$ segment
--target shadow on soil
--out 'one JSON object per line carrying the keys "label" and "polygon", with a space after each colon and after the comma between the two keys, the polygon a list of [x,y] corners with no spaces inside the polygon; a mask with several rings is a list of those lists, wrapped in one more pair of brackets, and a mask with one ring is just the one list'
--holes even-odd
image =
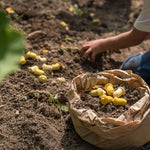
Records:
{"label": "shadow on soil", "polygon": [[[105,33],[107,33],[111,31],[118,30],[118,28],[122,28],[126,25],[128,20],[129,20],[129,15],[131,11],[130,7],[131,3],[131,1],[129,0],[125,1],[121,1],[121,2],[117,0],[117,1],[112,0],[108,1],[93,1],[87,0],[85,1],[86,2],[77,0],[73,2],[72,1],[72,6],[77,5],[79,9],[83,10],[83,14],[84,15],[80,16],[77,14],[71,15],[73,14],[65,11],[60,10],[56,16],[57,19],[60,19],[66,22],[69,26],[71,30],[83,32],[84,31],[91,31],[98,34]],[[100,19],[100,22],[95,24],[95,23],[92,22],[93,19],[98,19],[96,18]],[[107,13],[106,15],[106,10],[108,10]],[[121,26],[120,23],[120,22],[122,22]],[[110,6],[111,4],[111,8]]]}
{"label": "shadow on soil", "polygon": [[[61,143],[62,146],[64,150],[71,150],[69,149],[74,150],[101,150],[97,148],[88,143],[81,139],[79,135],[76,132],[74,128],[73,123],[71,119],[71,117],[69,117],[66,121],[66,127],[65,132],[62,138]],[[71,146],[74,145],[74,147]]]}

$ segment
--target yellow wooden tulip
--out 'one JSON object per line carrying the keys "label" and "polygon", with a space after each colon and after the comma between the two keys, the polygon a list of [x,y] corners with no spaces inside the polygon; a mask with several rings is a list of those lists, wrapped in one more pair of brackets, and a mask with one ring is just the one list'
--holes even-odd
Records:
{"label": "yellow wooden tulip", "polygon": [[113,96],[116,97],[122,97],[120,96],[125,95],[125,89],[122,87],[118,87],[118,88],[115,92],[114,90]]}
{"label": "yellow wooden tulip", "polygon": [[21,56],[19,64],[20,63],[22,65],[26,64],[26,60],[24,56]]}
{"label": "yellow wooden tulip", "polygon": [[35,69],[33,73],[36,75],[43,75],[44,73],[44,71],[38,68],[36,69]]}
{"label": "yellow wooden tulip", "polygon": [[59,23],[61,24],[60,25],[64,27],[65,27],[69,26],[63,21]]}
{"label": "yellow wooden tulip", "polygon": [[115,106],[124,105],[126,105],[127,104],[127,100],[123,98],[114,97],[113,101],[112,101]]}
{"label": "yellow wooden tulip", "polygon": [[60,77],[56,79],[57,82],[62,83],[66,82],[66,79],[64,77]]}
{"label": "yellow wooden tulip", "polygon": [[108,95],[113,95],[114,91],[113,84],[109,83],[107,83],[104,87],[104,88],[107,92]]}
{"label": "yellow wooden tulip", "polygon": [[10,14],[14,14],[15,12],[11,7],[7,7],[9,8],[6,8],[6,11]]}
{"label": "yellow wooden tulip", "polygon": [[90,92],[91,96],[100,96],[106,94],[106,91],[101,88],[96,88],[98,89],[92,90]]}
{"label": "yellow wooden tulip", "polygon": [[101,21],[98,19],[93,19],[92,22],[95,23],[99,23]]}
{"label": "yellow wooden tulip", "polygon": [[38,69],[38,66],[34,65],[36,66],[28,67],[28,71],[32,73],[37,69]]}
{"label": "yellow wooden tulip", "polygon": [[102,108],[107,104],[112,102],[113,101],[113,97],[105,95],[102,95],[101,98],[101,100],[100,100],[103,105]]}
{"label": "yellow wooden tulip", "polygon": [[50,65],[43,64],[42,67],[43,70],[52,70],[52,66]]}
{"label": "yellow wooden tulip", "polygon": [[62,67],[61,63],[57,62],[57,63],[51,65],[53,71],[54,70],[60,70],[61,66]]}
{"label": "yellow wooden tulip", "polygon": [[47,77],[44,75],[40,75],[39,77],[39,81],[42,83],[46,82],[47,81]]}
{"label": "yellow wooden tulip", "polygon": [[28,51],[26,54],[27,58],[30,58],[35,59],[37,55],[35,53]]}
{"label": "yellow wooden tulip", "polygon": [[38,55],[37,57],[36,55],[36,59],[39,60],[44,63],[48,60],[47,59]]}

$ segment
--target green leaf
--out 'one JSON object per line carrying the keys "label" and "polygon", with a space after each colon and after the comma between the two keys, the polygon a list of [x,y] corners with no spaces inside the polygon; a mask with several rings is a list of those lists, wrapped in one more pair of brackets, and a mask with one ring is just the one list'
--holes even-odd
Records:
{"label": "green leaf", "polygon": [[96,71],[96,73],[100,72],[98,68]]}
{"label": "green leaf", "polygon": [[24,45],[24,41],[23,34],[20,32],[11,28],[9,24],[10,24],[10,20],[7,16],[6,13],[1,10],[0,11],[0,81],[2,81],[6,76],[15,71],[19,68],[19,62],[20,58],[23,53]]}
{"label": "green leaf", "polygon": [[59,108],[60,108],[60,105],[59,104],[55,104],[56,107]]}
{"label": "green leaf", "polygon": [[39,96],[41,94],[37,92],[36,91],[35,96]]}
{"label": "green leaf", "polygon": [[90,61],[91,61],[91,56],[88,56],[87,60]]}
{"label": "green leaf", "polygon": [[65,106],[61,106],[61,110],[65,112],[68,112],[68,108]]}
{"label": "green leaf", "polygon": [[53,101],[53,97],[54,96],[50,95],[50,103],[54,102]]}
{"label": "green leaf", "polygon": [[82,16],[84,13],[78,6],[77,4],[74,4],[74,9],[76,13],[79,17],[83,17]]}
{"label": "green leaf", "polygon": [[75,42],[75,40],[69,37],[65,37],[63,40],[67,42],[67,41],[74,42]]}
{"label": "green leaf", "polygon": [[4,144],[0,144],[0,146],[4,146]]}
{"label": "green leaf", "polygon": [[28,99],[27,96],[23,96],[23,99],[26,100]]}

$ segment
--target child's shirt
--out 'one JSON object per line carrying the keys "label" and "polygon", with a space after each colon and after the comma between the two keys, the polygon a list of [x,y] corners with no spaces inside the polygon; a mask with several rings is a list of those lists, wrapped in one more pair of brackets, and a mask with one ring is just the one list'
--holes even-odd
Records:
{"label": "child's shirt", "polygon": [[144,6],[139,16],[136,20],[134,24],[134,27],[139,30],[142,31],[146,32],[150,32],[150,0],[145,0],[144,2]]}

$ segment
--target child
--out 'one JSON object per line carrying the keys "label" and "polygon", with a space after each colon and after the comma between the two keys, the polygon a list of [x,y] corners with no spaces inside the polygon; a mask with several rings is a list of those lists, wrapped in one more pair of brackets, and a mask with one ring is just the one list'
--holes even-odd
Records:
{"label": "child", "polygon": [[[84,54],[83,56],[86,60],[90,54],[93,61],[95,60],[95,56],[100,53],[109,50],[116,51],[120,49],[127,48],[129,47],[138,45],[144,41],[150,39],[150,0],[145,0],[144,2],[144,6],[139,16],[136,20],[133,27],[130,31],[123,33],[113,37],[109,37],[104,39],[101,39],[90,41],[86,43],[82,46],[81,51],[82,53],[84,50]],[[134,74],[135,73],[139,75],[150,85],[150,51],[149,51],[145,53],[139,53],[141,54],[134,55],[126,59],[121,66],[121,68],[119,69],[126,70],[132,70]]]}

